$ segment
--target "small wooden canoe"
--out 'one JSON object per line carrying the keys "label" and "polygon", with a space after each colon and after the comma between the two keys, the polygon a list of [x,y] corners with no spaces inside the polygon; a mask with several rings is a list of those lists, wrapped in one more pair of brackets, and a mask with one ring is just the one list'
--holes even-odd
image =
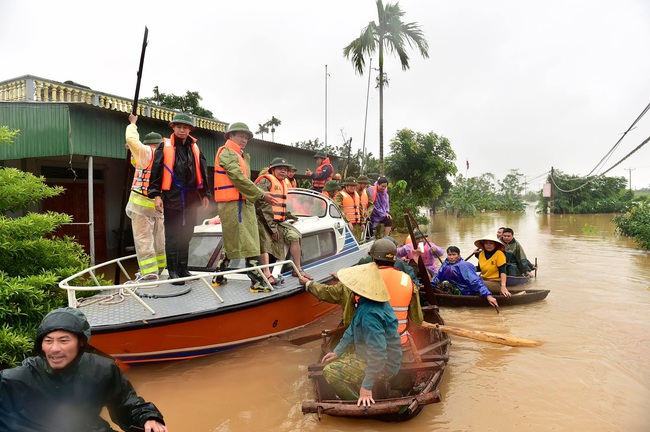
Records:
{"label": "small wooden canoe", "polygon": [[[550,292],[549,290],[510,290],[512,297],[505,297],[499,294],[494,295],[498,302],[499,306],[513,306],[527,304],[537,302],[545,299]],[[484,297],[478,295],[472,296],[456,295],[440,293],[435,293],[436,301],[439,306],[454,307],[492,307]]]}
{"label": "small wooden canoe", "polygon": [[[506,286],[509,290],[512,286],[513,287],[524,285],[530,283],[531,278],[527,276],[507,276]],[[500,293],[501,283],[500,278],[489,279],[483,278],[484,283],[489,290],[494,293]]]}
{"label": "small wooden canoe", "polygon": [[388,385],[373,389],[373,396],[376,403],[368,407],[359,407],[356,400],[340,400],[323,377],[324,363],[311,364],[308,369],[308,375],[313,384],[315,400],[302,402],[302,410],[303,414],[316,413],[321,420],[323,413],[332,416],[358,418],[370,418],[386,421],[396,422],[409,420],[419,414],[425,405],[440,402],[439,384],[449,357],[450,340],[448,335],[438,330],[420,329],[412,332],[419,357],[419,361],[404,362],[397,375],[389,381]]}

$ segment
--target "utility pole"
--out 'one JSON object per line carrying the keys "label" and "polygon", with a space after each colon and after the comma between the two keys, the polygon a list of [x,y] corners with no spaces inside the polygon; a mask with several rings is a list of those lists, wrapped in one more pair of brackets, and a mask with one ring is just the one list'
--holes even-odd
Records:
{"label": "utility pole", "polygon": [[624,170],[627,170],[629,175],[629,190],[632,191],[631,174],[632,171],[636,169],[634,168],[627,168]]}
{"label": "utility pole", "polygon": [[325,147],[327,147],[327,123],[328,111],[327,102],[328,90],[327,86],[328,82],[328,77],[329,75],[327,71],[327,65],[325,65]]}

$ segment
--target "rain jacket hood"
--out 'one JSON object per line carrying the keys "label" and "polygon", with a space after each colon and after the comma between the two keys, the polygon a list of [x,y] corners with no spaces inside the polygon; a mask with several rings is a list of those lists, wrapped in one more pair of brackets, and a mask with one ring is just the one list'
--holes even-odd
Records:
{"label": "rain jacket hood", "polygon": [[75,308],[66,307],[53,310],[48,313],[42,321],[37,330],[37,338],[35,344],[35,351],[40,354],[42,351],[41,344],[46,335],[54,331],[61,330],[70,332],[79,335],[85,343],[84,348],[90,340],[91,335],[90,326],[86,317],[80,310]]}

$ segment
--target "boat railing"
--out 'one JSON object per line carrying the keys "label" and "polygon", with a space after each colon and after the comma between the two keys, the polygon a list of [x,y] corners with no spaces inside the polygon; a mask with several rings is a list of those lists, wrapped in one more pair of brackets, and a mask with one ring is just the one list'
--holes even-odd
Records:
{"label": "boat railing", "polygon": [[[59,284],[59,288],[67,290],[68,306],[78,308],[84,305],[77,297],[77,291],[113,291],[122,296],[128,295],[132,297],[154,316],[156,311],[134,292],[139,289],[155,288],[162,283],[185,282],[200,280],[222,304],[224,300],[211,285],[211,279],[217,276],[243,273],[253,270],[258,270],[288,264],[292,266],[294,271],[298,274],[298,269],[292,260],[277,261],[273,263],[218,272],[204,273],[181,278],[160,280],[145,282],[137,282],[128,284],[110,285],[102,285],[97,276],[98,270],[115,264],[126,277],[131,280],[129,275],[124,266],[123,261],[136,258],[136,254],[118,258],[87,268],[64,279]],[[86,282],[90,279],[95,285],[74,285],[76,279]],[[264,273],[260,271],[262,278],[267,286],[273,291],[273,287]]]}

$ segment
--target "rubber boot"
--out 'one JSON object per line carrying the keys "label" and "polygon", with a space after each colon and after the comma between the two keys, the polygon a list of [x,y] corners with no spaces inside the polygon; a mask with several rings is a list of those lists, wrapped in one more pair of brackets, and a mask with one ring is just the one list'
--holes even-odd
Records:
{"label": "rubber boot", "polygon": [[[178,253],[174,252],[170,252],[172,253],[167,253],[167,267],[169,279],[177,279],[181,277],[178,273]],[[172,282],[173,285],[183,285],[186,283],[183,281],[176,282]]]}
{"label": "rubber boot", "polygon": [[[266,285],[266,284],[261,276],[260,270],[250,270],[252,271],[247,271],[247,275],[251,281],[250,292],[255,293],[267,293],[272,291],[272,288]],[[245,259],[246,267],[252,267],[260,265],[260,259],[259,255],[254,257],[249,257]]]}
{"label": "rubber boot", "polygon": [[187,270],[188,262],[188,252],[186,251],[184,252],[180,252],[179,254],[179,258],[177,272],[180,277],[189,277],[193,275]]}

